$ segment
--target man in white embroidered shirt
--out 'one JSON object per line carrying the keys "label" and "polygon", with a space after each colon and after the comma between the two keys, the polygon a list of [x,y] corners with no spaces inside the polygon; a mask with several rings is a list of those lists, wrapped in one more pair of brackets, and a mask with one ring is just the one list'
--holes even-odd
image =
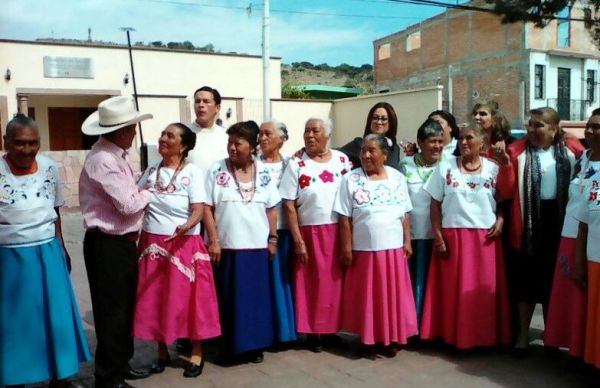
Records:
{"label": "man in white embroidered shirt", "polygon": [[196,117],[195,121],[190,124],[190,128],[196,133],[197,137],[196,147],[189,152],[188,161],[200,167],[205,174],[214,162],[228,157],[227,150],[228,137],[224,128],[216,124],[217,117],[221,107],[221,95],[217,90],[208,86],[204,86],[194,91],[194,109]]}

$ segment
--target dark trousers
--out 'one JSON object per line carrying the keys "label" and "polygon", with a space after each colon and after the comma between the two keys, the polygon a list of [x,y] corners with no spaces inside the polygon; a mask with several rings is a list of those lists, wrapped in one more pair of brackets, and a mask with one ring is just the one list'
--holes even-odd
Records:
{"label": "dark trousers", "polygon": [[138,276],[137,253],[136,243],[118,236],[111,236],[88,230],[85,235],[84,242],[84,258],[90,289],[97,342],[95,357],[95,374],[97,385],[112,384],[123,380],[123,374],[128,368],[128,362],[132,357],[134,352],[132,330]]}

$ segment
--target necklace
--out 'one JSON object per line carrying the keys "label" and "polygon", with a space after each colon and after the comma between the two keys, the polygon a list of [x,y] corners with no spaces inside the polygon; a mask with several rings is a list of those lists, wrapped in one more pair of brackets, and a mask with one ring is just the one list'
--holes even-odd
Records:
{"label": "necklace", "polygon": [[251,166],[251,173],[252,179],[250,183],[250,189],[244,188],[240,183],[238,179],[237,174],[232,164],[228,158],[227,161],[227,166],[232,176],[240,194],[242,201],[242,203],[246,205],[252,202],[254,195],[256,191],[256,170],[254,160]]}
{"label": "necklace", "polygon": [[427,182],[429,178],[432,174],[434,169],[432,168],[437,165],[437,161],[434,163],[426,163],[421,153],[418,153],[415,158],[415,164],[418,176],[419,176],[422,182]]}
{"label": "necklace", "polygon": [[478,166],[474,168],[469,168],[465,166],[462,156],[460,159],[460,164],[463,169],[468,172],[476,172],[480,170],[482,166],[481,159]]}
{"label": "necklace", "polygon": [[175,187],[174,182],[176,178],[181,170],[182,165],[183,161],[183,157],[178,164],[171,178],[166,186],[163,186],[160,177],[160,172],[162,167],[164,167],[164,163],[162,160],[159,166],[156,175],[156,179],[154,187],[158,192],[163,192],[172,193],[175,191]]}
{"label": "necklace", "polygon": [[482,164],[481,159],[478,168],[470,169],[466,168],[462,163],[462,157],[461,160],[460,165],[468,172],[475,172],[479,171],[479,174],[463,174],[459,167],[460,181],[460,185],[462,189],[463,194],[467,202],[472,203],[474,202],[480,190],[482,189],[483,185],[481,174]]}

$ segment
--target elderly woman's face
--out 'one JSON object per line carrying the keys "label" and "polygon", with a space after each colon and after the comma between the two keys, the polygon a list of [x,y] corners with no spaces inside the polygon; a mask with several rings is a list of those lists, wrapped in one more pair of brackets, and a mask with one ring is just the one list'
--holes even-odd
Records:
{"label": "elderly woman's face", "polygon": [[380,107],[375,110],[370,118],[370,126],[371,132],[376,134],[385,135],[389,129],[389,117],[388,113],[386,109]]}
{"label": "elderly woman's face", "polygon": [[425,160],[429,162],[434,162],[438,161],[441,157],[444,145],[444,136],[430,136],[423,140],[417,140],[418,145],[421,153]]}
{"label": "elderly woman's face", "polygon": [[169,126],[161,132],[158,144],[158,152],[163,158],[168,157],[175,155],[182,155],[183,151],[185,150],[185,146],[182,145],[181,129],[175,126]]}
{"label": "elderly woman's face", "polygon": [[382,168],[387,158],[386,153],[381,149],[376,141],[371,140],[363,143],[361,149],[360,158],[362,167],[368,172],[372,171],[375,172],[379,171],[380,168]]}
{"label": "elderly woman's face", "polygon": [[227,149],[230,161],[234,163],[240,163],[248,161],[251,157],[252,152],[252,148],[249,142],[245,139],[239,136],[235,135],[229,135]]}
{"label": "elderly woman's face", "polygon": [[486,107],[481,107],[474,112],[473,113],[473,119],[486,130],[486,131],[491,129],[492,127],[492,115],[490,109]]}
{"label": "elderly woman's face", "polygon": [[438,115],[435,115],[431,116],[431,120],[432,119],[439,123],[442,127],[444,131],[444,137],[443,135],[444,145],[449,143],[452,139],[451,133],[452,129],[446,120],[442,117]]}
{"label": "elderly woman's face", "polygon": [[558,128],[551,125],[543,120],[542,116],[538,115],[532,115],[529,121],[527,128],[527,138],[529,142],[533,147],[538,148],[548,148],[552,144],[557,132]]}
{"label": "elderly woman's face", "polygon": [[36,128],[26,127],[21,127],[23,128],[16,129],[13,135],[6,138],[6,149],[8,158],[13,165],[20,169],[30,169],[35,161],[36,156],[40,148],[40,142],[39,133]]}
{"label": "elderly woman's face", "polygon": [[483,147],[483,139],[477,135],[477,133],[473,129],[465,128],[460,131],[458,142],[460,147],[460,151],[461,155],[467,157],[471,157],[476,156],[480,154]]}
{"label": "elderly woman's face", "polygon": [[321,120],[311,120],[306,124],[303,137],[304,137],[306,152],[310,155],[314,155],[325,151],[326,149],[328,138],[325,128]]}
{"label": "elderly woman's face", "polygon": [[259,143],[261,151],[264,155],[270,155],[274,153],[279,151],[283,144],[283,140],[280,135],[278,130],[274,127],[273,123],[263,123],[260,127],[258,138]]}

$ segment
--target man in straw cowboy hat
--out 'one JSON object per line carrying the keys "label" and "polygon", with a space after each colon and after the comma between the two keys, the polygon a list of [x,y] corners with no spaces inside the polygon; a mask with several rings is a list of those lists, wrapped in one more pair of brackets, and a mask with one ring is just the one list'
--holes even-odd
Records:
{"label": "man in straw cowboy hat", "polygon": [[133,340],[131,333],[138,275],[136,243],[142,220],[143,212],[150,200],[150,192],[137,188],[135,175],[128,161],[128,151],[136,134],[136,126],[141,120],[150,119],[153,115],[138,113],[132,97],[120,96],[107,99],[99,104],[98,110],[88,117],[82,125],[83,134],[100,136],[87,156],[81,174],[79,184],[79,197],[86,230],[84,241],[84,257],[90,288],[97,341],[95,357],[95,370],[96,388],[131,387],[123,379],[137,379],[147,377],[148,372],[131,369],[129,363],[134,351]]}

